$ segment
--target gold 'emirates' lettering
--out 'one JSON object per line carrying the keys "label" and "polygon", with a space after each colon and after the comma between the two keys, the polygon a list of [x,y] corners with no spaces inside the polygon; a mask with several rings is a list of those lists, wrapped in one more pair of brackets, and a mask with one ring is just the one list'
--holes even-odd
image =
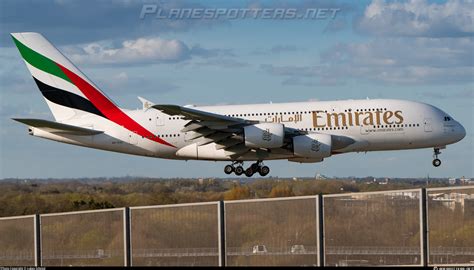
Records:
{"label": "gold 'emirates' lettering", "polygon": [[383,112],[379,110],[375,111],[359,112],[350,112],[332,113],[328,113],[320,110],[312,112],[313,120],[313,127],[319,128],[326,127],[357,126],[362,125],[381,125],[402,124],[404,120],[401,110],[393,111],[387,111]]}
{"label": "gold 'emirates' lettering", "polygon": [[358,126],[360,125],[360,120],[359,116],[364,113],[360,112],[355,112],[354,115],[355,113],[355,118],[356,122],[355,120],[355,125]]}
{"label": "gold 'emirates' lettering", "polygon": [[318,116],[319,113],[325,113],[322,111],[314,111],[312,112],[313,118],[313,127],[325,127],[325,124],[320,125],[318,124],[318,120],[319,118],[323,118],[322,116]]}
{"label": "gold 'emirates' lettering", "polygon": [[375,124],[373,122],[373,114],[370,112],[366,112],[366,117],[364,119],[363,124],[366,125],[371,125]]}
{"label": "gold 'emirates' lettering", "polygon": [[403,123],[404,118],[403,117],[401,114],[403,112],[399,111],[395,111],[395,117],[399,119],[399,121],[397,122],[395,122],[395,124],[399,124]]}
{"label": "gold 'emirates' lettering", "polygon": [[391,122],[390,119],[390,118],[395,114],[391,111],[386,111],[383,116],[384,122],[388,124],[393,124],[392,120]]}
{"label": "gold 'emirates' lettering", "polygon": [[[334,123],[334,126],[338,127],[340,126],[346,126],[346,115],[343,113],[327,113],[327,122],[329,127],[332,127],[332,123]],[[341,125],[340,124],[341,122]]]}
{"label": "gold 'emirates' lettering", "polygon": [[376,121],[377,125],[380,125],[381,124],[380,119],[380,114],[383,112],[379,110],[377,110],[376,113]]}

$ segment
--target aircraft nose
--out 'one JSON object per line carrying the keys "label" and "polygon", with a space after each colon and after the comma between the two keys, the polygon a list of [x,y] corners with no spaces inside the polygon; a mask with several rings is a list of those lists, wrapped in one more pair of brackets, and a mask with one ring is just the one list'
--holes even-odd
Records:
{"label": "aircraft nose", "polygon": [[456,130],[457,130],[458,139],[459,141],[463,139],[466,135],[466,131],[464,127],[458,122],[457,123],[458,126]]}

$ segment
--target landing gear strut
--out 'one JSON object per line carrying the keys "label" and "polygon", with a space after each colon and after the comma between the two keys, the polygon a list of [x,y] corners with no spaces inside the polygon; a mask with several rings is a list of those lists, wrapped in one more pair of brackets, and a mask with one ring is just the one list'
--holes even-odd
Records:
{"label": "landing gear strut", "polygon": [[[235,173],[238,176],[244,174],[248,177],[250,177],[254,175],[254,174],[258,172],[261,176],[265,176],[270,172],[270,168],[268,166],[264,166],[262,162],[263,161],[258,161],[255,163],[251,164],[248,168],[244,170],[242,161],[235,161],[230,165],[226,165],[223,171],[227,174]],[[234,165],[239,164],[238,167]]]}
{"label": "landing gear strut", "polygon": [[434,148],[434,153],[433,157],[434,159],[432,162],[433,166],[438,167],[441,165],[441,161],[442,160],[438,159],[438,155],[441,154],[440,149],[438,148]]}

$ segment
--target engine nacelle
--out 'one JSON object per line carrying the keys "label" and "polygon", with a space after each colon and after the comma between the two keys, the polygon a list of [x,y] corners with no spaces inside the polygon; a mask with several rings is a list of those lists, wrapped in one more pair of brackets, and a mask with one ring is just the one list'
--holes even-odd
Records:
{"label": "engine nacelle", "polygon": [[306,135],[294,136],[293,141],[294,155],[297,157],[307,158],[314,159],[322,159],[331,156],[331,152],[332,144],[331,135],[325,134],[310,134]]}
{"label": "engine nacelle", "polygon": [[278,148],[283,146],[284,138],[284,125],[280,124],[272,123],[262,123],[243,127],[244,131],[245,145],[251,148]]}

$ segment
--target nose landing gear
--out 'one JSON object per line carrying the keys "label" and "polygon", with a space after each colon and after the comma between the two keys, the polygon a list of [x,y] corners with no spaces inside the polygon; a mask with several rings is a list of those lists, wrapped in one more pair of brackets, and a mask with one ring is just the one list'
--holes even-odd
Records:
{"label": "nose landing gear", "polygon": [[434,156],[433,154],[434,161],[433,159],[432,163],[434,167],[439,167],[441,164],[441,160],[437,158],[440,153],[441,155],[440,148],[434,148]]}
{"label": "nose landing gear", "polygon": [[[244,170],[242,166],[244,162],[240,161],[235,161],[230,165],[226,165],[224,169],[224,173],[229,174],[234,173],[239,176],[243,174],[244,174],[248,177],[250,177],[254,175],[254,174],[258,172],[261,176],[265,176],[270,172],[270,168],[268,166],[264,166],[261,160],[254,163]],[[235,167],[236,164],[240,164],[239,166]]]}

